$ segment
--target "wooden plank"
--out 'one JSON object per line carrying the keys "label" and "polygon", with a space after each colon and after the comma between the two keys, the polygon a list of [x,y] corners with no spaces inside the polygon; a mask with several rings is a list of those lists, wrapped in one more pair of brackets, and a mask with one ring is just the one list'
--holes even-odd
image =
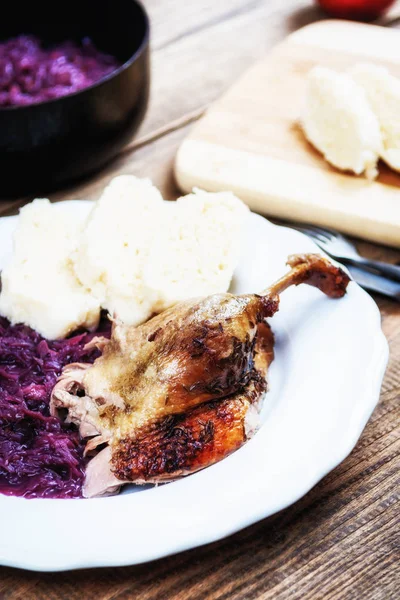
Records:
{"label": "wooden plank", "polygon": [[[168,3],[157,0],[145,0],[144,4],[149,14],[151,26],[152,51],[159,51],[185,37],[190,37],[202,30],[207,30],[219,23],[224,22],[260,7],[262,0],[232,0],[228,3],[204,0],[200,2],[184,3],[179,0],[169,0]],[[295,12],[310,8],[307,0],[300,1],[296,0],[287,0],[283,7],[281,0],[268,0],[268,10],[270,14],[278,13],[282,16],[291,15]],[[316,8],[309,11],[314,15],[324,15]]]}
{"label": "wooden plank", "polygon": [[[266,4],[269,12],[275,22],[277,17],[279,18],[278,26],[286,23],[288,31],[294,30],[321,19],[326,19],[328,15],[315,4],[311,4],[309,0],[267,0],[231,0],[227,2],[216,2],[212,0],[202,0],[198,2],[183,2],[179,0],[170,0],[166,3],[159,0],[142,0],[150,16],[152,46],[153,50],[160,50],[182,38],[192,36],[201,30],[206,30],[218,23],[225,22],[242,14],[247,13]],[[400,5],[392,7],[387,14],[376,21],[381,24],[389,23],[400,16]],[[273,28],[269,24],[268,30]]]}
{"label": "wooden plank", "polygon": [[[201,114],[205,106],[215,99],[250,65],[286,35],[299,26],[295,16],[309,4],[305,1],[288,0],[283,3],[279,0],[260,0],[249,2],[236,0],[232,3],[205,2],[183,3],[176,0],[171,5],[155,1],[147,3],[151,15],[154,15],[154,51],[152,55],[152,89],[149,111],[138,137],[145,136],[172,121],[196,110]],[[178,20],[175,15],[178,10],[181,16]]]}

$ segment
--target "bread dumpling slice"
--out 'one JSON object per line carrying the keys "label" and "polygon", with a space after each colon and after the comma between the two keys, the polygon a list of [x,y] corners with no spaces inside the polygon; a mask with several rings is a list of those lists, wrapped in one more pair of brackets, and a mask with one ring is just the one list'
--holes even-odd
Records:
{"label": "bread dumpling slice", "polygon": [[79,240],[78,247],[72,258],[75,274],[81,283],[110,314],[131,325],[137,325],[150,318],[157,295],[147,288],[143,280],[143,268],[146,263],[150,249],[161,227],[161,212],[164,202],[158,189],[147,179],[141,179],[132,175],[120,175],[110,182],[92,209]]}
{"label": "bread dumpling slice", "polygon": [[164,226],[152,244],[149,260],[144,271],[144,280],[149,288],[158,292],[159,298],[154,308],[155,312],[160,312],[180,302],[196,296],[206,296],[227,291],[242,250],[245,223],[249,213],[248,207],[231,192],[210,193],[195,188],[192,193],[182,197],[175,202],[164,202]]}
{"label": "bread dumpling slice", "polygon": [[358,175],[364,173],[369,178],[374,178],[377,174],[376,166],[382,149],[381,133],[378,120],[370,106],[363,88],[357,85],[350,75],[339,73],[324,67],[314,67],[309,73],[308,77],[305,104],[302,120],[302,125],[305,135],[312,145],[322,153],[327,161],[339,169],[353,172]]}
{"label": "bread dumpling slice", "polygon": [[386,68],[368,64],[359,64],[352,68],[349,72],[357,84],[363,88],[367,95],[368,100],[378,120],[381,130],[383,142],[383,148],[381,152],[381,157],[389,166],[395,170],[400,171],[400,80],[391,74]]}

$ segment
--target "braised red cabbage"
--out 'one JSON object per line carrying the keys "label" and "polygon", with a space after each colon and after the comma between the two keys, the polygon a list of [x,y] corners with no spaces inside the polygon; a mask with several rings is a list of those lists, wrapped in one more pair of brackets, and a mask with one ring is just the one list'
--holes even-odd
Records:
{"label": "braised red cabbage", "polygon": [[[23,325],[11,326],[7,320],[0,317],[0,493],[35,498],[41,497],[66,498],[80,497],[84,475],[85,460],[83,456],[84,446],[75,427],[64,423],[49,414],[49,403],[51,391],[63,367],[70,362],[93,362],[100,352],[96,349],[85,350],[85,345],[95,334],[82,333],[61,341],[47,341],[30,328]],[[109,325],[102,322],[101,335],[109,335]]]}
{"label": "braised red cabbage", "polygon": [[116,58],[98,50],[90,39],[85,37],[80,44],[73,41],[66,41],[50,48],[44,47],[38,38],[32,35],[21,35],[15,38],[0,42],[0,107],[17,106],[25,106],[61,97],[83,89],[97,82],[118,68],[120,64]]}

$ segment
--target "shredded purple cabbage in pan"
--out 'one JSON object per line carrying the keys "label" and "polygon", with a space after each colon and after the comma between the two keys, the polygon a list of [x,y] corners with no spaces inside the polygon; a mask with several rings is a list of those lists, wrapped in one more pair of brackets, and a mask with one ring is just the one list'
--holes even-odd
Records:
{"label": "shredded purple cabbage in pan", "polygon": [[[0,317],[0,493],[31,498],[72,498],[81,497],[85,463],[83,452],[84,446],[75,427],[64,423],[49,414],[49,402],[52,389],[63,367],[72,362],[92,363],[100,354],[97,349],[85,350],[85,346],[96,334],[83,333],[60,341],[47,341],[29,327],[22,325],[11,326],[6,319]],[[109,336],[111,326],[103,322],[101,326],[101,335]]]}
{"label": "shredded purple cabbage in pan", "polygon": [[21,35],[15,38],[0,42],[0,107],[19,106],[25,106],[61,97],[83,89],[97,82],[117,69],[121,65],[116,58],[98,50],[89,38],[84,38],[80,44],[73,41],[65,41],[49,48],[44,47],[39,39],[32,35]]}

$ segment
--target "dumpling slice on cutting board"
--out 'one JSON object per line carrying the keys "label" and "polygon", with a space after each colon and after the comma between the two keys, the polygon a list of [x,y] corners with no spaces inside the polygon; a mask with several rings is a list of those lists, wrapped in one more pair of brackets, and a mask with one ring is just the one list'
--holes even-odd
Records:
{"label": "dumpling slice on cutting board", "polygon": [[362,87],[367,95],[368,100],[378,120],[381,131],[383,142],[383,148],[380,155],[383,160],[392,168],[397,171],[400,171],[400,80],[392,75],[386,68],[368,64],[359,64],[352,68],[349,73],[357,84]]}
{"label": "dumpling slice on cutting board", "polygon": [[324,156],[326,160],[334,166],[342,170],[350,171],[358,175],[365,173],[368,178],[373,179],[377,174],[377,163],[382,150],[381,132],[378,120],[369,104],[365,91],[347,73],[338,73],[330,69],[318,66],[313,68],[308,76],[305,104],[302,120],[302,127],[307,138]]}

